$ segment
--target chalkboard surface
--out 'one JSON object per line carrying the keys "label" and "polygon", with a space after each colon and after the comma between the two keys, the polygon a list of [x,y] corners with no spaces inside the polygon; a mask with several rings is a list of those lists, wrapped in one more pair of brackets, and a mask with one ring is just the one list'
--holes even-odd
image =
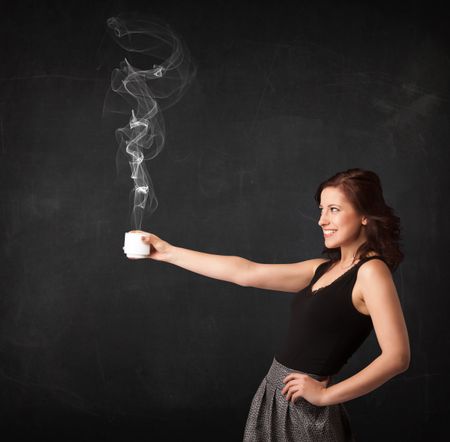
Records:
{"label": "chalkboard surface", "polygon": [[[286,332],[291,294],[260,290],[200,276],[158,261],[129,261],[122,252],[124,233],[131,229],[130,191],[133,185],[126,159],[116,164],[117,143],[114,130],[127,124],[132,107],[123,102],[127,114],[115,112],[111,105],[111,73],[128,54],[108,34],[107,19],[131,11],[159,17],[183,38],[197,71],[181,99],[163,112],[166,142],[157,156],[146,163],[159,206],[143,217],[142,227],[174,245],[216,254],[241,256],[257,262],[284,263],[319,257],[323,246],[314,194],[319,183],[340,170],[357,167],[375,171],[382,180],[385,198],[402,220],[405,259],[394,276],[408,326],[412,357],[410,369],[368,395],[346,403],[359,441],[434,441],[447,440],[449,349],[447,270],[449,161],[449,76],[448,15],[417,1],[404,10],[390,6],[319,1],[309,6],[294,2],[264,6],[256,2],[55,2],[18,2],[2,7],[0,85],[1,275],[0,320],[0,418],[2,431],[12,440],[39,435],[60,440],[240,441],[251,400]],[[342,380],[361,369],[380,353],[373,333],[339,375]],[[134,63],[146,62],[135,55]]]}

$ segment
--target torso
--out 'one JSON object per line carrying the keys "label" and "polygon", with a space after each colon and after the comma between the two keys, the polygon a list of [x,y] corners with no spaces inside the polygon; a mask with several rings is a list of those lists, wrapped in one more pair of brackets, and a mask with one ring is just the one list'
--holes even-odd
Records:
{"label": "torso", "polygon": [[[311,288],[313,292],[326,286],[332,283],[338,278],[348,271],[350,267],[344,271],[341,270],[334,265],[331,269],[325,272],[315,283]],[[363,295],[362,288],[358,282],[358,278],[357,276],[352,292],[352,302],[356,310],[362,314],[368,316],[369,312],[365,304]],[[378,256],[373,251],[366,256]],[[327,260],[323,261],[326,262]]]}

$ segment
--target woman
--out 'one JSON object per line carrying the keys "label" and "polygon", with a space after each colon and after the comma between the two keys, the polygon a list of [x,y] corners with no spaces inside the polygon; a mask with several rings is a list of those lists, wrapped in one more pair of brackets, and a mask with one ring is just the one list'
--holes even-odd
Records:
{"label": "woman", "polygon": [[[142,240],[152,245],[149,258],[170,263],[209,277],[236,283],[242,286],[295,293],[291,303],[291,314],[287,337],[281,349],[275,355],[271,366],[253,398],[245,427],[244,442],[257,441],[354,441],[348,415],[342,403],[369,393],[409,367],[410,355],[408,333],[392,274],[404,257],[399,247],[400,231],[399,219],[385,203],[380,180],[374,172],[357,169],[351,169],[335,175],[321,184],[315,195],[320,211],[319,225],[323,232],[327,259],[318,258],[290,264],[261,264],[239,257],[208,254],[173,246],[152,234]],[[381,352],[369,365],[354,375],[336,384],[331,379],[364,341],[374,328]]]}

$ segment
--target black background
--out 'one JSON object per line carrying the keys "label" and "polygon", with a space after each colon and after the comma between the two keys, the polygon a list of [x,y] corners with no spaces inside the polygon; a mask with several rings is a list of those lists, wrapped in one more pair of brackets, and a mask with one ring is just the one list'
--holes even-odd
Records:
{"label": "black background", "polygon": [[[148,164],[160,206],[142,226],[175,245],[217,254],[242,256],[258,262],[283,263],[319,257],[323,244],[313,195],[319,183],[338,171],[358,166],[378,172],[386,199],[402,219],[405,259],[394,276],[408,326],[412,355],[411,368],[368,395],[346,403],[358,441],[446,441],[449,358],[447,258],[448,249],[449,73],[448,17],[437,3],[409,3],[404,7],[390,3],[334,2],[289,3],[234,2],[2,2],[0,84],[1,244],[0,351],[0,420],[6,440],[40,435],[61,440],[241,441],[250,402],[286,332],[291,294],[247,288],[208,278],[157,261],[127,261],[122,252],[124,232],[130,229],[129,192],[132,186],[128,170],[116,171],[114,130],[129,118],[102,111],[112,71],[126,55],[106,33],[106,18],[129,10],[162,17],[183,37],[198,68],[197,77],[181,101],[164,113],[167,141],[162,152]],[[341,380],[364,368],[380,351],[373,333],[339,375]]]}

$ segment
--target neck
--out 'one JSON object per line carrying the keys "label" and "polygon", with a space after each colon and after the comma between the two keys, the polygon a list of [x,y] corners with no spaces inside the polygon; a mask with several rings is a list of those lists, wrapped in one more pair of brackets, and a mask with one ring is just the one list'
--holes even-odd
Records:
{"label": "neck", "polygon": [[341,255],[340,262],[342,266],[349,265],[351,265],[354,261],[358,260],[358,256],[355,255],[356,251],[356,249],[353,251],[346,251],[344,254],[342,250],[341,251]]}
{"label": "neck", "polygon": [[355,255],[359,247],[365,242],[366,242],[366,238],[360,236],[355,242],[350,245],[346,246],[341,246],[341,254],[340,263],[341,267],[344,267],[353,265],[355,261],[359,260],[361,258]]}

